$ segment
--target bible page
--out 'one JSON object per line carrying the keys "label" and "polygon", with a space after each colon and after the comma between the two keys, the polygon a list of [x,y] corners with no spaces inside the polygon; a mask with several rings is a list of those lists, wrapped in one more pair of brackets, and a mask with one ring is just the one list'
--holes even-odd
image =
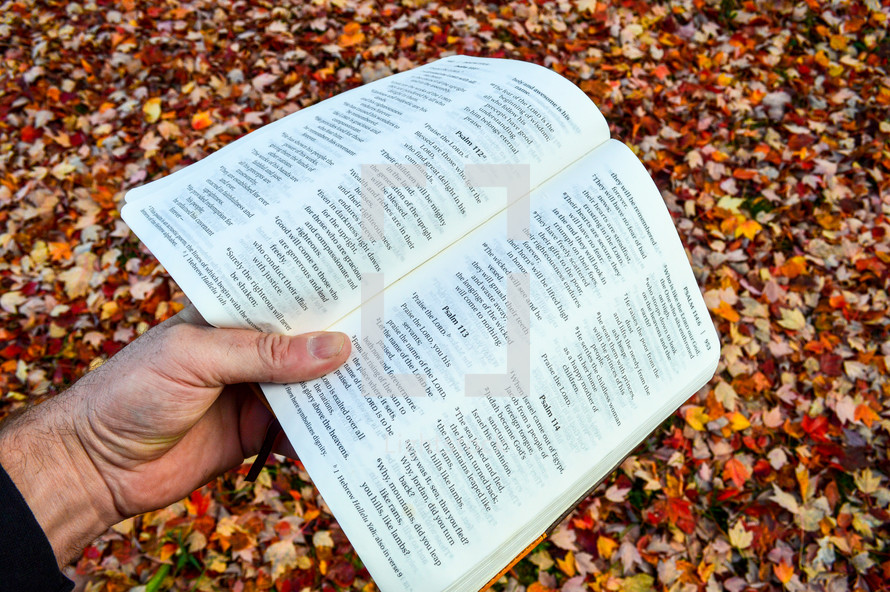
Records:
{"label": "bible page", "polygon": [[128,193],[122,217],[162,263],[207,320],[217,326],[247,326],[266,331],[291,333],[324,328],[358,306],[362,300],[361,278],[368,274],[385,274],[384,281],[390,284],[507,206],[505,192],[467,175],[468,165],[515,165],[524,194],[608,138],[608,128],[600,112],[576,86],[545,68],[523,62],[455,56],[357,88],[300,111],[249,134],[194,165]]}
{"label": "bible page", "polygon": [[638,159],[621,142],[609,141],[532,194],[527,238],[512,238],[506,211],[401,280],[334,327],[352,336],[354,357],[332,375],[298,385],[262,385],[268,399],[306,468],[381,590],[476,590],[534,539],[714,373],[720,346],[673,223],[656,187]]}

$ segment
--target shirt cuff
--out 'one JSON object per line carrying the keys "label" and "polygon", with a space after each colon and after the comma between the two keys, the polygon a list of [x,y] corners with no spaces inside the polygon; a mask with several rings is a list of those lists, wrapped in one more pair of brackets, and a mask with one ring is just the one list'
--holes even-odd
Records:
{"label": "shirt cuff", "polygon": [[70,592],[75,585],[59,569],[51,546],[46,536],[31,510],[13,482],[1,465],[0,467],[0,592],[16,592],[26,590],[37,592]]}

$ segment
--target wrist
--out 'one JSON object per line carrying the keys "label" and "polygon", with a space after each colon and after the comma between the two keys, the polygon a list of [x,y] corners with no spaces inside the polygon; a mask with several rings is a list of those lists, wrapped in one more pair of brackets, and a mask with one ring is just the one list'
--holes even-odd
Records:
{"label": "wrist", "polygon": [[69,391],[36,407],[6,422],[0,432],[0,462],[22,495],[49,540],[60,566],[67,564],[78,555],[83,548],[121,518],[117,515],[109,490],[81,443],[74,425],[75,409],[78,403],[75,393]]}

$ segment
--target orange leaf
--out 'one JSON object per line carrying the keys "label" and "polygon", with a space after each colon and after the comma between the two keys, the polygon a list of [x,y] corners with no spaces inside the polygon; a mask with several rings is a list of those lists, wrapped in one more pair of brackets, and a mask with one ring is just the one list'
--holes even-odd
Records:
{"label": "orange leaf", "polygon": [[360,23],[351,22],[344,27],[344,33],[339,37],[338,42],[341,47],[349,47],[358,44],[365,40],[365,36],[361,29]]}
{"label": "orange leaf", "polygon": [[760,224],[754,220],[746,220],[740,224],[735,230],[735,238],[743,235],[749,239],[753,239],[754,237],[762,228]]}
{"label": "orange leaf", "polygon": [[175,543],[165,543],[161,548],[158,557],[161,561],[167,561],[174,553],[178,547]]}
{"label": "orange leaf", "polygon": [[781,563],[773,566],[773,570],[776,576],[783,585],[788,583],[791,579],[794,574],[794,568],[783,559]]}
{"label": "orange leaf", "polygon": [[802,499],[805,501],[809,498],[809,471],[805,466],[799,465],[796,470],[795,473],[800,489]]}
{"label": "orange leaf", "polygon": [[56,261],[56,262],[70,259],[72,257],[71,246],[66,242],[49,242],[48,248],[52,261]]}
{"label": "orange leaf", "polygon": [[669,69],[665,64],[661,64],[653,70],[653,74],[660,80],[664,80],[670,73]]}
{"label": "orange leaf", "polygon": [[802,256],[794,256],[782,265],[778,267],[777,272],[780,275],[790,278],[794,278],[802,274],[806,273],[807,269],[806,259]]}
{"label": "orange leaf", "polygon": [[714,313],[727,320],[731,322],[738,322],[740,318],[739,314],[725,301],[721,300],[720,303],[716,309],[712,309]]}
{"label": "orange leaf", "polygon": [[879,419],[879,417],[869,405],[865,403],[858,405],[855,411],[854,418],[857,421],[861,421],[869,428],[871,428],[873,422]]}
{"label": "orange leaf", "polygon": [[319,516],[321,512],[316,508],[310,507],[304,512],[303,518],[305,522],[309,522],[313,520]]}
{"label": "orange leaf", "polygon": [[545,586],[539,582],[534,582],[527,588],[527,592],[555,592],[554,589]]}
{"label": "orange leaf", "polygon": [[211,116],[209,111],[204,111],[195,114],[192,116],[191,123],[192,128],[196,130],[202,130],[208,127],[213,124],[213,120]]}
{"label": "orange leaf", "polygon": [[716,563],[708,563],[703,559],[696,570],[701,582],[707,583],[710,577],[716,569],[717,565]]}
{"label": "orange leaf", "polygon": [[738,489],[742,488],[747,480],[750,476],[750,471],[741,461],[734,457],[725,463],[723,474],[723,478],[731,480]]}

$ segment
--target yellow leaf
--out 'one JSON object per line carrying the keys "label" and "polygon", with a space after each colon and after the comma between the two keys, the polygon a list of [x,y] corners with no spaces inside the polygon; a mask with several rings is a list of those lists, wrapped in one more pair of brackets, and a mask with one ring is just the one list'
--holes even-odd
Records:
{"label": "yellow leaf", "polygon": [[847,46],[847,39],[844,35],[834,34],[830,36],[830,45],[832,49],[839,50],[845,50]]}
{"label": "yellow leaf", "polygon": [[324,530],[319,530],[314,533],[313,538],[313,545],[316,547],[326,547],[333,548],[334,542],[331,536],[330,531]]}
{"label": "yellow leaf", "polygon": [[809,499],[809,473],[807,468],[801,465],[796,468],[796,476],[800,490],[802,499],[805,501]]}
{"label": "yellow leaf", "polygon": [[879,488],[881,479],[880,475],[873,473],[869,467],[854,474],[854,480],[859,490],[867,495],[875,493]]}
{"label": "yellow leaf", "polygon": [[608,537],[603,536],[599,536],[597,540],[597,549],[600,556],[604,559],[610,559],[613,553],[618,546],[618,543],[614,540]]}
{"label": "yellow leaf", "polygon": [[115,301],[111,301],[103,304],[101,308],[100,320],[106,320],[112,317],[119,309],[119,304]]}
{"label": "yellow leaf", "polygon": [[603,589],[612,590],[620,590],[623,592],[648,592],[654,589],[653,585],[655,582],[653,576],[643,573],[626,578],[617,586],[612,586],[613,578],[609,579]]}
{"label": "yellow leaf", "polygon": [[703,559],[697,568],[697,572],[702,583],[707,583],[710,577],[716,569],[716,563],[707,563]]}
{"label": "yellow leaf", "polygon": [[781,309],[782,318],[778,322],[779,325],[787,329],[796,331],[802,329],[806,326],[806,320],[803,314],[797,309]]}
{"label": "yellow leaf", "polygon": [[65,161],[55,165],[51,170],[52,175],[59,180],[64,180],[68,175],[76,170],[76,167],[67,161]]}
{"label": "yellow leaf", "polygon": [[749,239],[753,239],[756,234],[763,228],[756,220],[746,220],[737,226],[734,233],[735,237],[744,236]]}
{"label": "yellow leaf", "polygon": [[560,570],[564,572],[567,576],[571,578],[575,575],[575,564],[573,552],[569,551],[563,559],[557,558],[556,562]]}
{"label": "yellow leaf", "polygon": [[729,531],[729,540],[732,546],[741,550],[750,546],[753,541],[753,533],[747,531],[744,526],[744,525],[740,519]]}
{"label": "yellow leaf", "polygon": [[750,427],[750,423],[745,416],[737,411],[729,415],[730,426],[733,431],[740,431]]}
{"label": "yellow leaf", "polygon": [[148,100],[143,106],[143,111],[146,123],[155,123],[160,118],[161,112],[161,100],[159,97],[155,97]]}
{"label": "yellow leaf", "polygon": [[711,419],[705,412],[704,407],[698,406],[693,406],[686,409],[684,413],[684,418],[689,425],[696,431],[705,431],[705,424]]}

